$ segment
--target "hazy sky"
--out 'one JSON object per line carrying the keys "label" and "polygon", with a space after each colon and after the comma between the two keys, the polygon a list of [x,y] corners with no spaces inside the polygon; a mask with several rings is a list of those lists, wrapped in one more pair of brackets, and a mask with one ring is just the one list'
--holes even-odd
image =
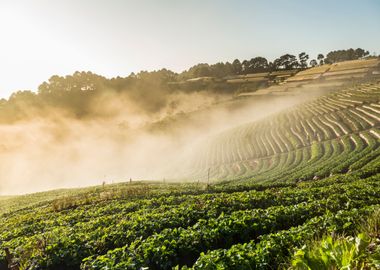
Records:
{"label": "hazy sky", "polygon": [[36,90],[39,84],[55,74],[62,75],[70,74],[77,70],[89,70],[108,77],[120,75],[125,76],[134,71],[159,69],[164,67],[177,71],[182,71],[197,63],[204,62],[232,61],[236,58],[247,59],[260,55],[272,59],[286,52],[296,54],[304,50],[313,57],[320,52],[324,53],[335,49],[361,47],[380,54],[380,0],[362,0],[358,1],[340,0],[312,1],[290,0],[266,1],[220,0],[131,0],[0,0],[0,97],[8,97],[12,91],[27,89]]}

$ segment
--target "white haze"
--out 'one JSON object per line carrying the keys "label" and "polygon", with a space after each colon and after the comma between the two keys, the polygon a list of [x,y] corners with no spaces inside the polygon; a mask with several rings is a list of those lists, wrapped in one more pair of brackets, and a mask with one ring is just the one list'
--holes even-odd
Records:
{"label": "white haze", "polygon": [[305,99],[292,97],[252,98],[245,100],[224,102],[211,106],[219,97],[197,94],[176,97],[161,111],[161,115],[171,115],[183,111],[196,111],[186,115],[186,122],[179,117],[173,116],[177,121],[169,122],[165,129],[160,131],[153,131],[149,126],[159,116],[151,117],[143,114],[131,105],[127,106],[116,97],[108,97],[103,102],[103,110],[113,110],[113,117],[80,120],[57,113],[48,118],[37,117],[14,124],[0,125],[0,194],[19,194],[59,188],[80,187],[100,184],[105,180],[107,183],[141,179],[161,180],[171,176],[188,156],[193,156],[197,150],[195,144],[221,131],[244,123],[253,121],[293,105]]}

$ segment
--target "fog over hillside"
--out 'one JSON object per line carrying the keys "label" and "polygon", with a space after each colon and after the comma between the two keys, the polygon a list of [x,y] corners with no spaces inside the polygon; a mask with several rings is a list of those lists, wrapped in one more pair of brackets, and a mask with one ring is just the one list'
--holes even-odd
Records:
{"label": "fog over hillside", "polygon": [[[300,99],[290,98],[255,99],[236,101],[227,101],[210,106],[215,102],[215,96],[196,94],[182,96],[182,101],[186,101],[179,114],[163,112],[171,116],[157,122],[155,114],[151,116],[133,110],[131,105],[117,97],[108,97],[98,104],[103,110],[118,111],[112,117],[76,119],[61,111],[46,111],[47,117],[33,117],[16,123],[0,125],[0,190],[1,194],[15,194],[66,187],[75,187],[101,184],[104,180],[108,183],[133,179],[149,179],[160,180],[171,177],[181,163],[197,150],[195,145],[206,138],[221,131],[243,123],[250,122],[297,103]],[[199,107],[204,109],[191,112]],[[173,110],[170,106],[167,110]]]}
{"label": "fog over hillside", "polygon": [[[357,60],[321,65],[300,72],[296,69],[284,69],[263,73],[256,73],[223,77],[200,77],[188,80],[168,70],[132,74],[124,78],[119,77],[110,79],[88,72],[78,72],[64,77],[54,76],[40,85],[37,93],[30,91],[17,91],[7,100],[0,100],[0,194],[17,194],[59,188],[95,185],[105,182],[109,183],[130,180],[169,180],[203,181],[208,175],[193,177],[186,173],[192,170],[191,165],[208,146],[205,142],[213,140],[213,136],[225,130],[258,120],[304,101],[330,92],[378,78],[379,59],[373,57],[366,60]],[[206,65],[199,65],[189,69],[188,73],[204,69]],[[346,55],[348,51],[343,50],[338,53]],[[258,77],[261,84],[255,83]]]}
{"label": "fog over hillside", "polygon": [[[310,73],[314,77],[328,74],[330,79],[336,77],[329,66],[306,70],[292,77],[288,81],[241,95],[227,90],[232,87],[226,82],[209,82],[201,84],[187,83],[169,84],[167,78],[174,75],[166,70],[150,73],[144,73],[140,76],[108,80],[91,73],[76,73],[72,76],[61,77],[53,76],[48,83],[42,84],[37,95],[27,91],[17,92],[0,105],[0,194],[18,194],[67,187],[75,187],[133,180],[159,180],[204,181],[207,177],[207,172],[195,178],[188,173],[192,171],[192,165],[208,147],[207,142],[212,142],[220,132],[254,121],[318,96],[367,80],[376,80],[378,64],[378,60],[372,59],[335,66],[337,79],[326,82],[320,79],[310,80],[305,73]],[[342,81],[342,71],[347,65],[347,71],[359,77],[355,79],[346,74]],[[370,62],[371,68],[359,68],[360,73],[352,70],[352,66],[368,66]]]}

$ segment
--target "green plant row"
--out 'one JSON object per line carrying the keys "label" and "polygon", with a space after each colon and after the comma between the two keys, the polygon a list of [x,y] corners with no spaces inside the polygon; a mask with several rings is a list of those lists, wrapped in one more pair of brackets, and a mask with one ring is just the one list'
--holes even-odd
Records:
{"label": "green plant row", "polygon": [[203,253],[199,257],[192,267],[182,267],[183,270],[187,270],[191,269],[198,270],[207,270],[232,269],[251,270],[279,269],[284,266],[289,259],[293,252],[294,248],[302,246],[308,240],[312,239],[325,233],[342,233],[349,234],[355,231],[357,223],[363,220],[357,218],[359,217],[363,218],[371,213],[374,209],[378,209],[380,205],[373,205],[375,206],[365,207],[359,209],[341,210],[336,213],[329,212],[322,216],[315,217],[311,219],[304,224],[290,229],[262,236],[260,242],[252,241],[248,243],[235,245],[228,249],[219,249]]}
{"label": "green plant row", "polygon": [[122,265],[126,269],[130,269],[142,267],[148,267],[152,269],[169,269],[177,264],[181,265],[189,264],[198,257],[200,251],[205,251],[221,247],[225,247],[240,242],[246,242],[261,235],[302,223],[309,218],[330,211],[334,212],[342,208],[359,207],[368,204],[380,203],[380,199],[376,192],[380,192],[379,183],[361,183],[355,186],[355,193],[351,194],[352,186],[342,194],[334,194],[326,198],[292,206],[277,206],[262,210],[242,211],[235,212],[230,215],[222,215],[217,218],[200,221],[193,226],[186,229],[178,228],[165,230],[158,234],[153,235],[143,240],[138,240],[128,246],[107,253],[94,261],[87,259],[83,267],[98,269],[105,267],[118,267]]}

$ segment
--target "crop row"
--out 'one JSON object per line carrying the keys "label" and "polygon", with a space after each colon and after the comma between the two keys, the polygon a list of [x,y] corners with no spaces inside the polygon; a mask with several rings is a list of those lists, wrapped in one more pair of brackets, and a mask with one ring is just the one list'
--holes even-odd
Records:
{"label": "crop row", "polygon": [[359,208],[366,205],[379,204],[380,200],[379,194],[380,188],[378,181],[357,184],[354,189],[352,186],[340,194],[334,194],[321,199],[290,206],[276,206],[265,209],[242,211],[237,211],[227,215],[223,214],[217,217],[206,220],[201,220],[193,226],[186,228],[167,229],[157,234],[154,234],[143,240],[137,240],[127,246],[110,251],[105,255],[94,259],[90,258],[85,260],[84,268],[96,269],[113,268],[135,269],[142,267],[149,267],[149,269],[170,269],[176,265],[192,265],[202,252],[219,248],[229,247],[234,244],[248,242],[262,235],[296,226],[315,216],[319,216],[327,212],[336,212],[343,209]]}
{"label": "crop row", "polygon": [[[139,237],[146,237],[153,233],[158,232],[166,228],[185,227],[193,225],[200,219],[206,219],[218,216],[221,213],[229,213],[233,211],[244,209],[264,208],[279,204],[288,205],[308,200],[313,199],[329,192],[334,192],[333,188],[315,193],[304,189],[297,192],[290,190],[278,193],[274,191],[260,192],[253,190],[245,192],[205,194],[195,196],[189,195],[164,197],[159,199],[154,198],[141,200],[141,203],[124,201],[113,201],[108,205],[98,204],[90,206],[85,206],[59,212],[38,213],[21,215],[14,219],[10,218],[5,220],[3,224],[5,229],[0,236],[1,241],[16,252],[17,257],[29,260],[34,256],[38,264],[57,265],[68,262],[77,266],[83,258],[90,255],[104,252],[110,248],[121,246]],[[15,228],[11,225],[18,224],[20,219],[24,220]],[[41,249],[34,248],[42,243]],[[64,254],[60,250],[65,250]]]}
{"label": "crop row", "polygon": [[301,246],[307,241],[319,236],[324,233],[340,233],[351,234],[355,229],[355,224],[361,221],[358,217],[364,217],[380,206],[374,205],[369,207],[364,207],[359,209],[341,210],[336,213],[327,213],[322,216],[315,217],[303,224],[289,229],[262,236],[259,242],[251,241],[247,243],[234,245],[228,249],[219,249],[203,253],[199,257],[192,267],[182,267],[182,270],[199,269],[215,270],[220,269],[234,269],[251,270],[258,269],[262,270],[269,269],[279,269],[290,256],[294,248]]}
{"label": "crop row", "polygon": [[380,99],[380,84],[374,85],[365,85],[355,89],[338,92],[301,105],[252,124],[247,124],[235,129],[226,132],[211,139],[206,143],[210,146],[202,146],[203,151],[197,157],[197,171],[188,176],[192,179],[205,179],[210,170],[212,179],[224,179],[257,175],[274,168],[281,162],[287,164],[286,159],[282,154],[289,154],[300,149],[329,141],[333,145],[333,140],[365,133],[372,132],[371,136],[377,140],[380,138],[380,133],[374,131],[380,126],[380,110],[378,106]]}

